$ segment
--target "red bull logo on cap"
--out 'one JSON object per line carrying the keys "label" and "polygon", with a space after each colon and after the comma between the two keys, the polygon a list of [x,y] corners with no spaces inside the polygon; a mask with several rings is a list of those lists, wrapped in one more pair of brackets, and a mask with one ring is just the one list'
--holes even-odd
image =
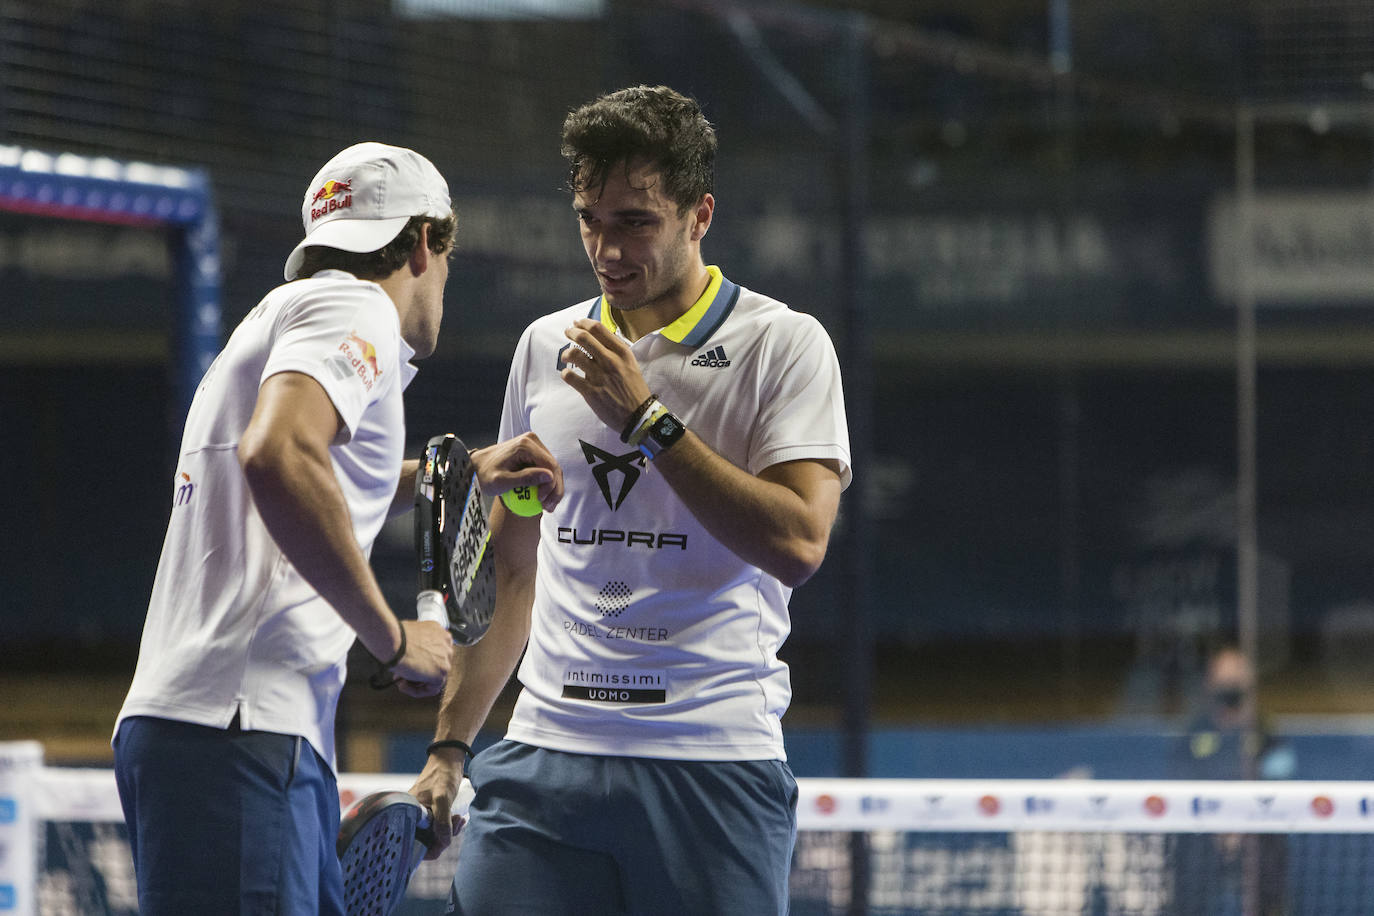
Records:
{"label": "red bull logo on cap", "polygon": [[353,331],[339,346],[339,350],[347,359],[356,374],[363,382],[369,392],[376,380],[382,373],[375,346]]}
{"label": "red bull logo on cap", "polygon": [[352,182],[329,179],[315,192],[311,202],[311,213],[310,218],[312,222],[326,215],[352,206]]}

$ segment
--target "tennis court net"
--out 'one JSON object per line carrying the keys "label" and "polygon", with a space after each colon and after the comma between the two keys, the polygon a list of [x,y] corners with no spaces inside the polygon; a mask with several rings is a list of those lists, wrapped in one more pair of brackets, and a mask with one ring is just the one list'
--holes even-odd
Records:
{"label": "tennis court net", "polygon": [[[1104,781],[1082,780],[800,780],[799,831],[791,883],[794,916],[849,914],[858,863],[861,894],[870,916],[975,914],[979,916],[1164,916],[1280,913],[1334,916],[1374,913],[1374,783]],[[132,867],[111,771],[38,767],[0,788],[0,831],[11,831],[0,877],[0,911],[41,916],[137,913]],[[460,849],[456,844],[440,860],[423,865],[412,882],[406,915],[440,912]],[[374,791],[409,787],[410,774],[344,774],[339,781],[344,803]]]}

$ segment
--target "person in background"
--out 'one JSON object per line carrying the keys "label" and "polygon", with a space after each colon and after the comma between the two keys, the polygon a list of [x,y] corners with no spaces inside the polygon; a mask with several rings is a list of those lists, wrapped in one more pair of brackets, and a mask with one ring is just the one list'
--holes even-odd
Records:
{"label": "person in background", "polygon": [[[1288,779],[1296,776],[1297,760],[1292,747],[1271,733],[1258,707],[1256,668],[1242,650],[1233,644],[1221,644],[1208,655],[1201,693],[1186,729],[1172,755],[1169,777],[1176,779],[1203,780]],[[1174,881],[1172,914],[1207,916],[1243,912],[1243,900],[1251,895],[1263,916],[1278,916],[1286,911],[1286,836],[1279,834],[1172,834],[1168,839]]]}
{"label": "person in background", "polygon": [[1296,769],[1296,758],[1292,747],[1272,736],[1258,708],[1255,670],[1250,661],[1237,646],[1226,644],[1215,649],[1207,659],[1202,688],[1187,725],[1186,740],[1177,745],[1173,767],[1175,778],[1200,779],[1292,779]]}

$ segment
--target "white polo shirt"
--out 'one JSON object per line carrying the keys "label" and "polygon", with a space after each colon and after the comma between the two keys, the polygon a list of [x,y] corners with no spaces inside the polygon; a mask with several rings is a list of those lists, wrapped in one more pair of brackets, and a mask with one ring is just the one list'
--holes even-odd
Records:
{"label": "white polo shirt", "polygon": [[405,443],[402,393],[415,374],[393,302],[380,286],[330,269],[274,289],[240,324],[202,381],[190,408],[171,490],[171,516],[149,606],[135,676],[119,717],[146,715],[223,728],[239,713],[242,728],[302,736],[334,767],[334,714],[355,632],[302,578],[269,535],[250,495],[235,453],[265,379],[284,370],[304,373],[321,383],[344,424],[330,451],[333,468],[351,514],[356,543],[368,555],[387,515],[399,478]]}
{"label": "white polo shirt", "polygon": [[[522,685],[507,736],[532,745],[573,752],[699,760],[785,759],[780,720],[791,698],[787,667],[776,655],[791,628],[787,608],[791,589],[715,541],[646,459],[597,418],[585,402],[559,375],[566,330],[577,317],[591,317],[616,330],[610,309],[598,298],[534,321],[520,339],[508,383],[500,433],[503,439],[532,429],[562,463],[566,493],[558,508],[542,516],[531,638],[518,674]],[[631,345],[651,390],[716,452],[753,475],[780,461],[833,458],[843,466],[842,484],[850,483],[849,447],[838,363],[830,340],[817,320],[725,280],[713,266],[711,287],[683,318]]]}

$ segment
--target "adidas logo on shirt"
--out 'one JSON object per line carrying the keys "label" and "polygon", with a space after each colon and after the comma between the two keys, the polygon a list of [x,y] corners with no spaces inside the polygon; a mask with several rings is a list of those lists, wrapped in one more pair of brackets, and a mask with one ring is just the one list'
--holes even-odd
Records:
{"label": "adidas logo on shirt", "polygon": [[704,366],[712,368],[728,367],[731,363],[722,345],[697,356],[690,363],[694,366]]}

